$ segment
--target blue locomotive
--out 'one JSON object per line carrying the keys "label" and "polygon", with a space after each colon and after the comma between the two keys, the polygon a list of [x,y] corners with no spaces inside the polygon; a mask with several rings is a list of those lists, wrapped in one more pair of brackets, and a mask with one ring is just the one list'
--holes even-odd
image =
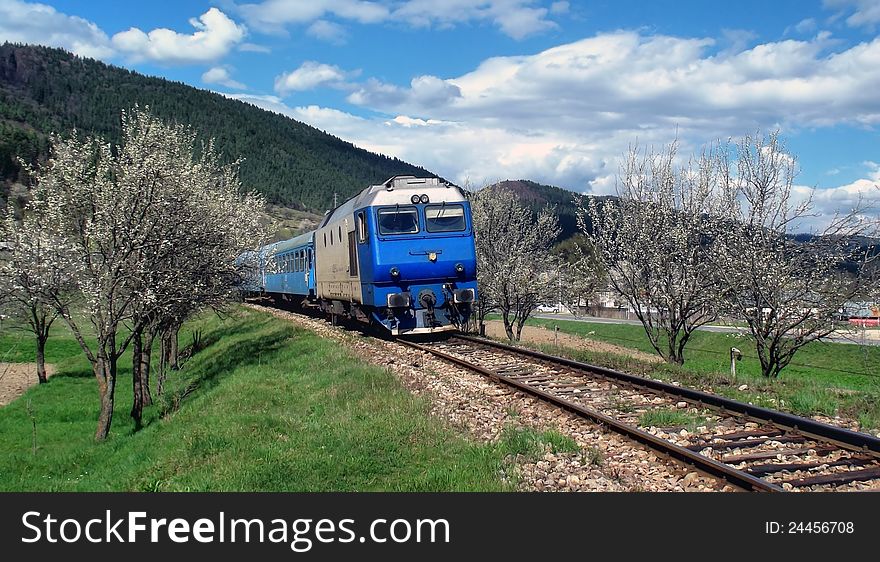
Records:
{"label": "blue locomotive", "polygon": [[464,192],[458,187],[434,178],[417,178],[413,176],[395,176],[382,184],[368,187],[327,214],[317,229],[288,240],[272,244],[259,250],[261,265],[259,275],[247,284],[246,289],[260,292],[277,300],[320,309],[335,319],[348,318],[382,326],[394,335],[421,334],[455,330],[467,322],[477,297],[476,262],[470,207]]}

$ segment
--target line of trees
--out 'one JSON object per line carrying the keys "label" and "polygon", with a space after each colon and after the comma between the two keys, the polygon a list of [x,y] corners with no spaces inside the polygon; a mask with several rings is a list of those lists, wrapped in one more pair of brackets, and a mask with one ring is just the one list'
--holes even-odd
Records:
{"label": "line of trees", "polygon": [[[686,346],[694,330],[722,316],[744,323],[753,339],[764,376],[776,378],[802,346],[831,334],[849,303],[866,298],[876,289],[878,248],[863,241],[878,234],[878,221],[870,219],[861,198],[854,206],[831,217],[822,228],[808,236],[794,235],[815,215],[811,195],[799,193],[793,182],[797,174],[797,160],[788,152],[778,133],[749,135],[734,143],[716,144],[680,165],[675,142],[659,151],[632,149],[624,160],[617,184],[619,200],[601,203],[595,200],[581,202],[582,228],[609,274],[609,283],[635,311],[654,349],[670,363],[684,363]],[[592,229],[586,226],[587,215],[592,219]]]}
{"label": "line of trees", "polygon": [[225,163],[211,141],[200,143],[192,127],[160,121],[146,109],[137,108],[121,113],[122,141],[114,146],[97,137],[80,137],[74,132],[69,138],[53,137],[51,157],[45,165],[28,171],[33,181],[27,206],[19,211],[9,206],[2,224],[3,258],[0,262],[0,299],[25,312],[37,342],[38,372],[44,373],[44,345],[53,320],[63,318],[91,364],[99,392],[100,410],[95,439],[105,440],[111,428],[119,358],[127,349],[132,348],[133,419],[139,428],[144,407],[151,403],[151,359],[154,342],[160,340],[159,393],[167,369],[176,362],[177,334],[183,322],[201,309],[220,306],[231,299],[246,265],[236,261],[243,252],[258,247],[269,235],[259,218],[265,203],[260,195],[242,190],[238,177],[239,162]]}

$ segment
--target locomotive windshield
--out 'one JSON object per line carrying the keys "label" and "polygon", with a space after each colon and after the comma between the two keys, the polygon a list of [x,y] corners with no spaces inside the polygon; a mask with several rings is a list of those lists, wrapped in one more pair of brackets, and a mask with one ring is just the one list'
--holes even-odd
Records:
{"label": "locomotive windshield", "polygon": [[443,232],[455,232],[465,230],[466,225],[463,206],[458,204],[450,205],[429,205],[425,207],[426,225],[427,231],[432,233]]}
{"label": "locomotive windshield", "polygon": [[379,209],[378,214],[379,233],[383,235],[410,234],[419,232],[419,226],[418,213],[416,207],[396,207],[394,208]]}

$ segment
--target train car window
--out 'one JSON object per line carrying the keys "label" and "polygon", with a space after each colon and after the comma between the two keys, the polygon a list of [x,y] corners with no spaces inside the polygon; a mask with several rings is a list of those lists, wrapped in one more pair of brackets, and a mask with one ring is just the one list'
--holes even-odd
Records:
{"label": "train car window", "polygon": [[330,234],[330,243],[332,247],[334,240],[333,234],[333,232],[331,229]]}
{"label": "train car window", "polygon": [[313,253],[312,255],[312,250],[310,247],[307,252],[308,263],[307,264],[307,270],[311,272],[312,266],[312,261]]}
{"label": "train car window", "polygon": [[465,230],[466,224],[463,205],[457,204],[445,204],[443,205],[429,205],[425,207],[426,229],[430,233],[445,232],[455,232]]}
{"label": "train car window", "polygon": [[357,223],[358,243],[365,243],[367,238],[367,228],[365,216],[365,213],[362,211],[357,214]]}
{"label": "train car window", "polygon": [[294,272],[299,271],[299,253],[297,250],[294,254],[294,259],[293,270]]}
{"label": "train car window", "polygon": [[323,244],[326,249],[327,243],[327,235],[325,231],[323,234]]}
{"label": "train car window", "polygon": [[396,207],[381,209],[378,212],[378,222],[380,235],[410,234],[419,232],[419,225],[418,212],[415,207]]}

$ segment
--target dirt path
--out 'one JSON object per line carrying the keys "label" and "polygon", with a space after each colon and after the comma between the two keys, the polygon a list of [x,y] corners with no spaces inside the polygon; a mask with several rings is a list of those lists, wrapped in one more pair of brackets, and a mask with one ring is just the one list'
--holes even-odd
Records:
{"label": "dirt path", "polygon": [[[637,350],[609,343],[576,336],[559,331],[558,336],[558,342],[561,346],[576,349],[582,349],[595,352],[610,353],[632,357],[642,361],[654,363],[663,362],[660,357]],[[547,344],[555,344],[555,332],[546,328],[531,326],[524,326],[521,335],[521,340],[526,343]],[[486,322],[486,334],[495,338],[506,338],[503,323],[499,320]]]}
{"label": "dirt path", "polygon": [[[38,383],[36,372],[36,363],[6,363],[0,362],[0,406],[4,406],[23,394],[29,387]],[[46,364],[47,376],[52,376],[55,371],[54,365]]]}

